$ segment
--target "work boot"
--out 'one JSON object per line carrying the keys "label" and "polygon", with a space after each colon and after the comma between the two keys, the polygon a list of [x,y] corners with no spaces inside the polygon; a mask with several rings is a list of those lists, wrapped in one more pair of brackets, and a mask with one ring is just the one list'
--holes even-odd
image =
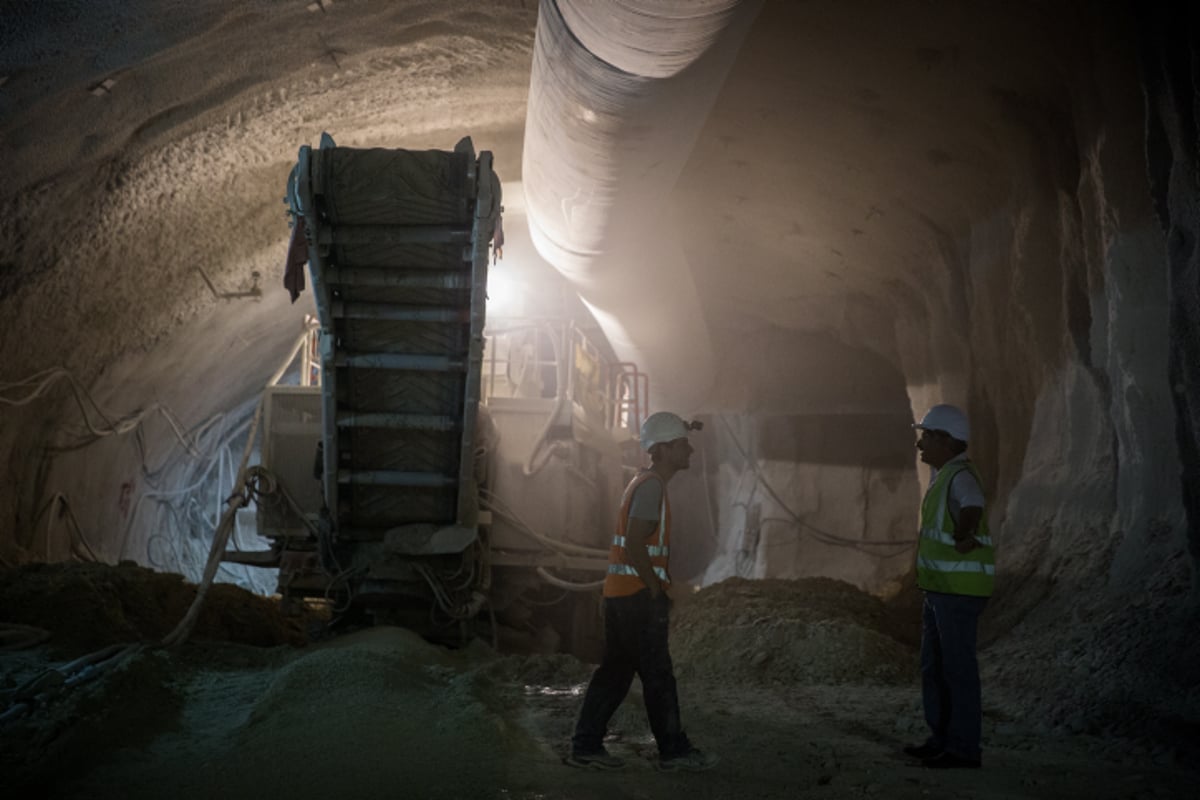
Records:
{"label": "work boot", "polygon": [[590,753],[573,752],[564,759],[565,764],[579,768],[603,770],[619,770],[625,766],[625,761],[618,757],[611,755],[603,748],[598,751]]}
{"label": "work boot", "polygon": [[948,752],[943,752],[936,756],[922,760],[922,765],[927,768],[938,769],[947,769],[964,768],[977,769],[981,767],[981,758],[967,758],[958,756]]}
{"label": "work boot", "polygon": [[669,758],[660,758],[656,767],[661,771],[702,771],[710,769],[718,763],[719,759],[714,755],[706,753],[698,749],[693,748],[686,753]]}
{"label": "work boot", "polygon": [[941,754],[944,750],[929,743],[925,743],[917,746],[905,746],[903,749],[904,754],[919,760],[931,759]]}

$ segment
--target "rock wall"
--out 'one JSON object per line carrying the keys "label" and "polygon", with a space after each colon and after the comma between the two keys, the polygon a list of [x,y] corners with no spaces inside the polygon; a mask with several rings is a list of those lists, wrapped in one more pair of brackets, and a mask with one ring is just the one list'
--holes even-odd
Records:
{"label": "rock wall", "polygon": [[[767,4],[671,198],[711,326],[719,386],[708,402],[705,461],[671,488],[701,545],[682,550],[680,570],[709,581],[730,575],[782,578],[822,574],[880,590],[906,571],[924,473],[917,469],[908,423],[931,403],[963,403],[974,420],[973,454],[993,500],[992,521],[1000,542],[1001,594],[993,606],[993,625],[1011,630],[1046,600],[1078,605],[1080,592],[1156,592],[1168,599],[1194,576],[1200,555],[1200,158],[1196,10],[1131,4],[1025,4],[1026,17],[979,1],[922,16],[910,10],[872,3]],[[180,386],[173,360],[147,361],[154,371],[118,360],[117,353],[141,354],[188,321],[216,319],[228,307],[202,284],[194,264],[209,265],[208,277],[232,292],[275,270],[285,239],[278,194],[296,145],[323,130],[356,130],[353,143],[446,146],[471,125],[506,150],[515,178],[529,73],[533,10],[455,6],[444,27],[417,28],[402,6],[325,17],[297,7],[287,24],[313,35],[330,29],[363,49],[345,54],[250,46],[285,19],[244,20],[211,32],[228,51],[234,34],[252,63],[218,63],[221,69],[183,91],[174,82],[213,62],[202,39],[172,52],[179,60],[141,64],[147,53],[128,53],[132,65],[118,88],[78,104],[78,86],[104,76],[81,58],[73,73],[38,58],[33,69],[62,83],[38,88],[13,69],[1,102],[6,158],[19,172],[0,198],[0,304],[11,322],[2,331],[7,381],[62,362],[104,398],[107,408],[130,412],[159,398],[158,383]],[[47,474],[38,475],[38,445],[77,415],[62,391],[55,405],[8,412],[0,431],[0,556],[16,562],[36,543]],[[189,426],[243,399],[275,357],[264,355],[235,381],[227,373],[260,329],[281,321],[267,304],[246,299],[245,328],[213,326],[213,340],[188,365],[189,382],[171,392],[204,398],[187,418]],[[97,525],[116,515],[125,454],[89,465],[88,481],[63,474],[61,484],[95,501]],[[171,124],[176,95],[197,97],[194,108]],[[123,394],[124,376],[141,373],[139,392]],[[54,145],[42,160],[31,156],[40,143]]]}
{"label": "rock wall", "polygon": [[[901,568],[904,557],[865,558],[857,549],[821,545],[819,531],[900,542],[911,538],[926,472],[917,465],[911,439],[893,445],[856,414],[917,418],[933,402],[954,402],[968,408],[974,432],[970,453],[984,474],[1002,578],[991,624],[1009,630],[1045,600],[1050,608],[1077,605],[1081,594],[1114,597],[1147,590],[1168,602],[1190,580],[1200,548],[1200,420],[1195,381],[1200,378],[1198,201],[1195,11],[1138,12],[1131,5],[1065,6],[1040,11],[1038,32],[1012,39],[1039,69],[1036,77],[985,86],[961,105],[964,128],[977,137],[954,152],[973,152],[981,165],[957,209],[932,201],[925,207],[878,199],[864,217],[906,229],[924,258],[860,264],[859,292],[809,297],[781,278],[779,295],[789,288],[788,334],[727,326],[718,336],[724,381],[716,399],[737,435],[716,424],[718,468],[709,468],[718,541],[705,581],[730,575],[791,577],[822,573],[879,589]],[[801,420],[843,414],[862,435],[830,438],[827,448],[814,452]],[[836,166],[858,154],[824,141],[823,158]],[[849,217],[855,240],[867,241],[870,227]],[[702,203],[683,201],[688,218],[703,216]],[[727,135],[709,150],[710,164],[733,139]],[[793,255],[789,267],[798,275],[815,271]],[[804,119],[787,120],[803,146]],[[882,469],[870,462],[882,451],[895,460]],[[909,187],[884,182],[876,190],[901,194]],[[810,117],[833,118],[819,106],[804,108]],[[898,128],[887,144],[912,132]]]}
{"label": "rock wall", "polygon": [[1144,588],[1167,572],[1169,587],[1187,581],[1186,527],[1179,488],[1181,457],[1185,486],[1190,486],[1188,445],[1196,439],[1181,423],[1177,449],[1173,405],[1183,419],[1194,413],[1178,388],[1197,359],[1186,343],[1199,306],[1193,297],[1180,297],[1180,275],[1190,275],[1194,291],[1196,255],[1186,245],[1195,222],[1195,201],[1177,165],[1168,202],[1175,220],[1165,246],[1154,216],[1142,152],[1145,140],[1136,53],[1125,32],[1132,16],[1084,17],[1077,36],[1063,42],[1055,60],[1059,73],[1034,94],[994,92],[1011,176],[1006,196],[988,213],[977,215],[964,226],[939,229],[941,257],[923,291],[913,286],[907,302],[919,311],[898,316],[896,335],[916,415],[932,402],[964,403],[973,419],[972,457],[980,465],[993,503],[990,520],[999,534],[998,563],[1001,576],[993,624],[1009,628],[1048,596],[1075,603],[1080,593]]}
{"label": "rock wall", "polygon": [[[1166,239],[1170,344],[1168,373],[1175,415],[1175,437],[1182,465],[1182,497],[1188,523],[1188,546],[1194,563],[1200,561],[1200,245],[1200,16],[1200,11],[1188,4],[1144,5],[1139,19],[1140,53],[1146,100],[1146,157],[1155,210]],[[1200,583],[1193,581],[1194,596],[1200,596]]]}

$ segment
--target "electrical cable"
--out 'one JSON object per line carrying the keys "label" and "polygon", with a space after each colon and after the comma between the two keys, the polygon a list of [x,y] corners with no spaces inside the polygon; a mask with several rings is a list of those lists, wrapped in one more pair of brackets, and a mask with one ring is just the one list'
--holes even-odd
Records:
{"label": "electrical cable", "polygon": [[570,590],[564,590],[559,596],[552,600],[546,601],[540,601],[530,600],[521,595],[521,602],[528,606],[541,607],[546,607],[556,605],[566,599],[570,594]]}
{"label": "electrical cable", "polygon": [[[248,467],[265,404],[265,396],[260,395],[249,429],[246,442],[238,468],[236,482],[241,484],[242,490],[233,492],[226,502],[226,509],[214,534],[202,581],[198,586],[196,596],[184,617],[179,623],[161,642],[165,647],[179,644],[186,640],[199,616],[200,610],[219,567],[232,527],[237,509],[248,505],[251,499],[258,474],[266,471],[259,467]],[[267,382],[265,388],[275,385],[286,371],[307,340],[308,332],[306,327],[287,357]]]}
{"label": "electrical cable", "polygon": [[852,539],[827,532],[806,522],[786,504],[762,474],[755,460],[750,458],[741,444],[727,419],[720,416],[734,445],[759,482],[779,507],[788,515],[792,524],[808,529],[817,534],[814,538],[826,545],[860,549],[865,546],[908,548],[915,544],[915,540],[909,541],[873,541],[861,539]]}
{"label": "electrical cable", "polygon": [[549,548],[568,555],[578,555],[587,557],[608,558],[610,550],[576,545],[565,542],[561,542],[539,533],[526,523],[500,498],[490,490],[481,488],[480,494],[487,508],[506,518],[515,525],[518,531],[543,544]]}
{"label": "electrical cable", "polygon": [[[60,506],[59,517],[66,516],[69,524],[69,537],[72,554],[85,561],[89,559],[94,562],[102,562],[83,534],[81,527],[70,506],[66,497],[63,493],[56,493],[48,499],[36,513],[30,527],[35,530],[43,514],[50,510],[57,502]],[[49,553],[53,520],[53,515],[48,515],[45,534],[47,555]],[[77,548],[81,545],[88,558],[81,557]]]}
{"label": "electrical cable", "polygon": [[[209,455],[195,458],[196,460],[211,457],[211,453],[217,452],[221,442],[226,442],[225,422],[228,414],[221,412],[215,414],[196,428],[194,435],[197,447],[201,452]],[[142,460],[141,472],[144,482],[153,489],[159,489],[159,482],[163,474],[173,462],[173,454],[170,450],[165,454],[162,461],[156,468],[147,463],[147,458],[144,428],[139,428],[134,434]],[[218,443],[211,448],[201,444],[201,438],[208,434]]]}
{"label": "electrical cable", "polygon": [[[85,446],[98,438],[133,432],[142,458],[142,473],[148,484],[154,487],[159,473],[166,467],[166,463],[155,469],[146,464],[143,422],[151,414],[158,413],[165,419],[186,454],[198,460],[202,459],[201,439],[216,425],[224,421],[226,414],[219,413],[206,420],[188,435],[170,408],[157,403],[114,421],[69,371],[61,367],[53,367],[39,372],[21,381],[0,383],[0,404],[16,407],[28,405],[45,394],[54,383],[63,379],[67,381],[75,402],[93,439],[70,446],[60,446],[52,449],[66,451]],[[148,497],[152,499],[182,495],[193,491],[207,479],[212,467],[211,461],[201,479],[190,487],[164,492],[143,493],[138,499],[123,532],[117,560],[123,560],[128,537],[142,501]],[[35,515],[34,528],[43,513],[57,500],[61,500],[74,530],[75,539],[72,543],[72,552],[78,555],[75,545],[80,545],[94,561],[100,560],[86,538],[64,495],[60,493],[50,499]],[[288,359],[267,383],[273,386],[282,376],[307,337],[312,324],[308,324]],[[31,388],[31,392],[19,397],[7,397],[2,393]],[[224,442],[225,449],[240,430],[240,425]],[[46,540],[47,555],[50,547],[50,525],[48,521]],[[92,416],[100,417],[105,427],[94,425]],[[215,436],[219,439],[224,431],[216,430]],[[216,458],[221,459],[221,452],[218,448]],[[232,455],[227,458],[232,467]]]}
{"label": "electrical cable", "polygon": [[412,565],[416,572],[424,578],[431,590],[438,608],[449,617],[456,620],[467,619],[468,615],[456,608],[451,599],[432,570],[426,564],[416,563]]}
{"label": "electrical cable", "polygon": [[[0,384],[0,404],[18,407],[28,405],[46,393],[51,385],[61,379],[66,379],[83,418],[84,425],[96,439],[114,435],[123,435],[137,429],[146,417],[154,413],[161,414],[187,452],[195,457],[200,457],[193,444],[188,440],[177,418],[168,408],[156,403],[114,421],[102,410],[89,393],[68,370],[62,367],[53,367],[42,371],[22,381]],[[3,392],[25,388],[36,381],[41,381],[28,395],[16,399],[3,396]],[[103,421],[104,427],[97,427],[90,418],[93,414]]]}
{"label": "electrical cable", "polygon": [[76,659],[61,666],[45,670],[26,681],[11,692],[12,699],[7,707],[0,715],[0,724],[27,714],[38,705],[43,705],[65,690],[96,678],[109,669],[143,650],[144,646],[138,643],[110,645]]}
{"label": "electrical cable", "polygon": [[[365,572],[367,568],[359,567],[350,567],[333,576],[326,586],[324,593],[324,600],[330,604],[332,613],[341,614],[348,610],[353,602],[353,594],[349,579],[357,573]],[[334,602],[331,596],[336,586],[342,582],[346,582],[347,597],[345,605],[341,606]]]}
{"label": "electrical cable", "polygon": [[80,525],[72,509],[67,500],[66,496],[60,493],[56,496],[59,498],[61,506],[68,518],[75,536],[72,547],[73,551],[76,543],[81,544],[93,562],[102,562],[84,536]]}
{"label": "electrical cable", "polygon": [[707,447],[703,445],[700,449],[701,461],[701,481],[704,488],[705,504],[709,526],[709,530],[710,538],[715,542],[719,542],[719,538],[711,496],[708,477],[707,462],[706,455]]}
{"label": "electrical cable", "polygon": [[[142,503],[145,499],[157,500],[191,494],[206,483],[209,475],[216,464],[215,460],[210,460],[199,479],[188,486],[180,489],[148,492],[142,493],[135,502],[125,526],[122,536],[121,545],[118,556],[118,561],[123,560],[128,539]],[[252,420],[247,420],[240,423],[230,432],[220,446],[226,446],[248,426]],[[252,446],[253,440],[252,435],[247,443]]]}
{"label": "electrical cable", "polygon": [[578,592],[591,591],[604,585],[605,579],[583,583],[575,582],[560,578],[552,574],[545,568],[538,566],[535,572],[544,580],[555,587],[563,589],[569,592],[573,591]]}

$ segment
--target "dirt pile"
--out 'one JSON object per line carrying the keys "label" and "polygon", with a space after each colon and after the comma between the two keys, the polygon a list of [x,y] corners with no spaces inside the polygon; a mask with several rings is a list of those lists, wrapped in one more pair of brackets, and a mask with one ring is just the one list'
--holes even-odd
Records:
{"label": "dirt pile", "polygon": [[1200,610],[1181,593],[1166,597],[1148,592],[1118,597],[1099,593],[1070,602],[1059,600],[1044,603],[1002,639],[981,653],[980,660],[985,699],[1011,716],[1029,721],[1034,731],[1044,736],[1100,736],[1118,758],[1129,754],[1131,748],[1163,765],[1177,760],[1200,764],[1200,639],[1193,633],[1200,628]]}
{"label": "dirt pile", "polygon": [[902,683],[914,679],[917,661],[914,650],[891,635],[891,615],[880,600],[845,582],[824,578],[789,580],[751,580],[732,578],[706,588],[677,605],[670,646],[680,676],[699,680],[724,680],[762,684],[821,684]]}
{"label": "dirt pile", "polygon": [[[252,796],[265,785],[283,797],[342,796],[430,796],[436,786],[439,796],[486,797],[501,780],[507,756],[529,747],[525,736],[489,710],[489,699],[478,691],[471,671],[492,657],[482,645],[452,652],[426,642],[413,632],[398,628],[375,627],[322,643],[303,652],[275,673],[268,687],[251,703],[244,721],[234,732],[223,783],[241,788],[231,796]],[[202,796],[219,796],[219,785],[198,793]],[[325,761],[338,765],[337,771],[324,768]],[[319,747],[320,757],[313,759],[314,747]]]}
{"label": "dirt pile", "polygon": [[[48,644],[56,657],[72,657],[113,643],[158,640],[173,629],[183,617],[196,595],[196,586],[185,582],[180,574],[158,572],[127,563],[117,566],[94,563],[62,563],[54,564],[30,564],[0,571],[0,623],[16,623],[44,628],[52,634]],[[261,646],[285,644],[303,645],[306,641],[303,623],[284,616],[277,602],[225,583],[212,585],[191,638],[198,640],[225,641]]]}

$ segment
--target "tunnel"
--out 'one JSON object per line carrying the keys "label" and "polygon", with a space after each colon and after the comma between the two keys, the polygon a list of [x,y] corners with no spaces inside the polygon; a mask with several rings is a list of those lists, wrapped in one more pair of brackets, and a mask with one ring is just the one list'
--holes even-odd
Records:
{"label": "tunnel", "polygon": [[[1200,16],[1189,3],[903,3],[760,0],[448,0],[105,2],[11,2],[0,14],[0,353],[0,625],[0,764],[39,796],[161,796],[169,779],[180,796],[303,796],[342,791],[365,797],[781,797],[797,788],[834,797],[872,795],[1048,797],[1190,797],[1200,755]],[[147,649],[55,704],[29,688],[44,669],[110,645],[93,613],[115,602],[117,641],[145,640],[150,608],[167,630],[187,613],[241,467],[262,453],[253,435],[265,386],[296,383],[316,317],[312,287],[294,300],[282,283],[289,238],[288,178],[302,146],[317,148],[326,133],[341,147],[452,151],[463,136],[491,156],[504,193],[504,246],[490,267],[488,317],[570,318],[612,361],[637,364],[650,380],[645,412],[667,410],[701,421],[691,465],[670,484],[679,535],[671,575],[688,591],[675,610],[672,647],[688,731],[723,754],[707,784],[645,772],[643,790],[568,770],[557,762],[595,658],[556,633],[535,653],[435,646],[400,626],[309,642],[278,606],[277,572],[230,559],[207,595],[226,615],[181,650]],[[887,755],[923,732],[918,671],[921,604],[914,568],[922,497],[931,484],[912,425],[943,402],[965,410],[996,551],[996,588],[979,625],[986,764],[976,776],[930,776]],[[617,714],[624,752],[645,755],[654,744],[636,703]],[[253,509],[231,515],[231,549],[261,549]],[[619,485],[570,519],[615,514]],[[55,630],[75,625],[82,640],[56,647]]]}

